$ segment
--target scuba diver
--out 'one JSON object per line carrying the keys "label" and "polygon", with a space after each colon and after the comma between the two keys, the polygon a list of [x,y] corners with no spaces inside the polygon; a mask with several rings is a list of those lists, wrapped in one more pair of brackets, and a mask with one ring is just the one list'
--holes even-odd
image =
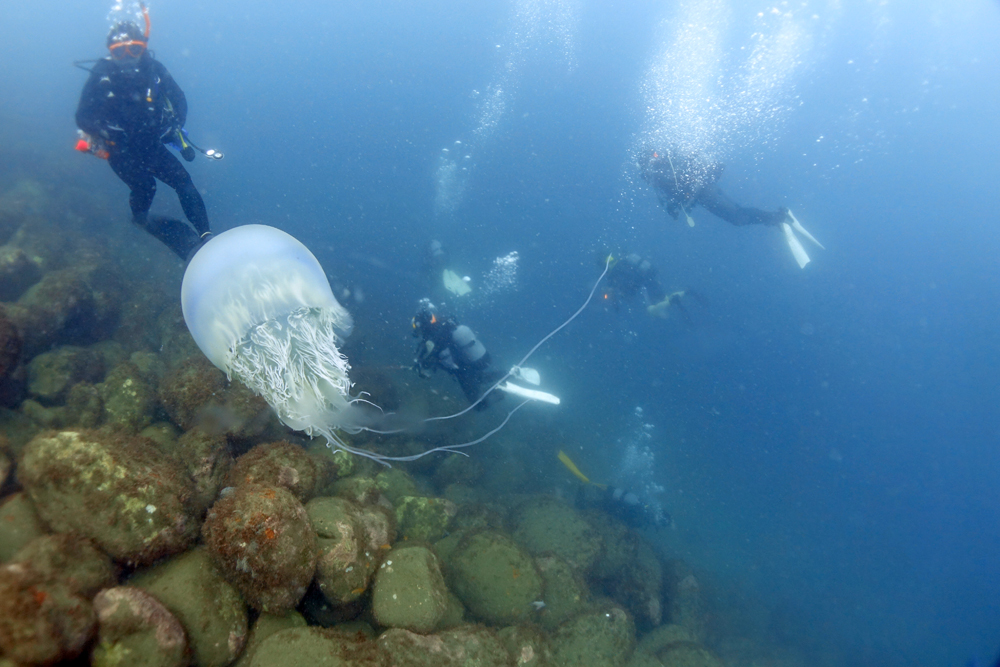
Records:
{"label": "scuba diver", "polygon": [[[211,235],[206,207],[186,168],[166,148],[173,144],[190,163],[195,157],[195,146],[189,142],[183,129],[187,114],[187,102],[183,92],[163,65],[154,58],[147,48],[150,26],[148,10],[141,4],[146,29],[130,21],[119,21],[111,29],[107,37],[108,56],[96,62],[83,89],[76,115],[76,122],[81,131],[81,139],[76,148],[106,158],[113,171],[130,189],[129,201],[134,223],[161,241],[185,262]],[[165,183],[176,191],[190,226],[180,220],[149,214],[156,189],[156,178]],[[202,151],[208,157],[219,159],[222,153]]]}
{"label": "scuba diver", "polygon": [[598,509],[614,517],[632,528],[660,528],[673,527],[673,520],[670,514],[666,512],[655,498],[648,496],[644,498],[638,494],[622,487],[592,482],[576,465],[564,451],[560,450],[557,455],[558,460],[582,483],[578,491],[575,504],[581,509]]}
{"label": "scuba diver", "polygon": [[[421,299],[419,310],[412,320],[413,336],[420,338],[413,367],[421,377],[429,377],[430,372],[440,368],[452,374],[458,381],[467,399],[473,404],[481,397],[483,392],[506,375],[492,365],[490,354],[468,326],[459,324],[451,317],[438,316],[435,306],[427,299]],[[482,410],[502,399],[503,393],[493,391],[476,406],[476,410]]]}
{"label": "scuba diver", "polygon": [[646,151],[639,164],[644,179],[656,191],[660,204],[665,207],[670,216],[676,220],[680,212],[684,213],[688,225],[694,227],[694,220],[689,213],[695,205],[700,205],[714,215],[736,226],[758,225],[781,226],[794,257],[802,269],[810,260],[792,229],[822,248],[821,244],[805,230],[788,208],[782,207],[773,212],[739,205],[721,190],[716,183],[721,178],[724,167],[721,163],[713,162],[696,153],[682,153],[669,149]]}
{"label": "scuba diver", "polygon": [[668,294],[658,279],[656,268],[647,260],[635,253],[631,253],[623,258],[617,259],[612,258],[606,277],[607,289],[604,294],[605,303],[612,306],[617,313],[625,302],[643,297],[647,305],[646,310],[649,315],[663,318],[667,318],[667,309],[672,305],[679,309],[686,318],[690,319],[680,299],[685,296],[686,291],[678,291]]}

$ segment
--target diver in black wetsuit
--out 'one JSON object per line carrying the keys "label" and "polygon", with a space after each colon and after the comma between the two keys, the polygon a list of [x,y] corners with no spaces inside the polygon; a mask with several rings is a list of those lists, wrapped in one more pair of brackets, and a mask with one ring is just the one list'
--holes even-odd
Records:
{"label": "diver in black wetsuit", "polygon": [[658,278],[656,268],[648,261],[634,252],[619,259],[612,258],[606,277],[607,288],[604,293],[604,303],[619,311],[626,302],[638,299],[645,300],[647,313],[653,316],[666,318],[668,306],[675,305],[687,317],[681,298],[685,296],[686,291],[677,291],[668,295]]}
{"label": "diver in black wetsuit", "polygon": [[698,154],[682,154],[677,151],[667,149],[646,152],[640,165],[644,179],[656,190],[660,202],[675,220],[682,210],[687,218],[693,206],[699,204],[711,213],[735,226],[741,226],[757,224],[775,226],[791,220],[788,209],[783,207],[774,212],[739,205],[727,196],[716,184],[725,168],[722,164],[710,162]]}
{"label": "diver in black wetsuit", "polygon": [[[493,367],[490,354],[468,326],[459,324],[451,317],[439,317],[433,304],[424,299],[418,312],[412,319],[413,335],[422,338],[416,351],[414,368],[421,377],[428,377],[428,372],[440,368],[452,374],[458,381],[467,399],[472,403],[478,400],[484,392],[503,377],[505,373]],[[503,398],[503,394],[495,390],[477,405],[476,410],[483,410]]]}
{"label": "diver in black wetsuit", "polygon": [[[195,156],[194,148],[185,141],[182,130],[186,120],[187,106],[185,95],[164,66],[147,51],[149,20],[144,8],[146,27],[144,32],[133,22],[118,22],[106,38],[111,55],[96,62],[84,87],[76,114],[77,126],[102,148],[112,169],[131,189],[129,201],[134,222],[165,244],[185,261],[211,236],[206,207],[189,174],[177,158],[170,153],[165,144],[180,144],[185,160],[192,161]],[[190,226],[179,220],[148,215],[156,190],[156,178],[165,183],[176,191]]]}

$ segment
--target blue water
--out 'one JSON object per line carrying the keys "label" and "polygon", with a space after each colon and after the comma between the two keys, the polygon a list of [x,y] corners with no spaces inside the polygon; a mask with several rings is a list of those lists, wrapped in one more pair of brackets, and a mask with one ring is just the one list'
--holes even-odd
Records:
{"label": "blue water", "polygon": [[[955,666],[1000,650],[1000,391],[998,233],[1000,8],[996,2],[795,2],[688,0],[679,3],[590,1],[295,3],[165,0],[152,4],[152,47],[188,95],[191,138],[226,152],[225,161],[190,165],[217,231],[253,221],[279,226],[311,246],[334,280],[359,296],[346,302],[383,363],[409,363],[408,318],[428,288],[419,277],[423,247],[438,237],[478,288],[495,258],[518,251],[517,284],[456,308],[499,358],[512,361],[582,304],[607,252],[639,251],[655,263],[667,288],[694,288],[707,298],[690,325],[592,306],[533,359],[564,402],[556,416],[533,409],[517,416],[523,430],[540,418],[574,436],[575,454],[588,469],[619,470],[641,406],[659,496],[678,526],[663,538],[672,550],[760,607],[773,637],[840,657],[840,664]],[[74,59],[101,56],[108,8],[101,3],[39,1],[5,6],[0,27],[0,136],[8,147],[60,166],[68,179],[121,201],[120,216],[107,225],[126,225],[125,189],[103,165],[72,154],[73,114],[85,74],[69,66]],[[696,208],[694,229],[668,218],[630,165],[634,150],[661,137],[696,146],[727,163],[721,186],[742,204],[791,208],[826,247],[801,271],[775,229],[735,228]],[[177,211],[171,192],[161,187],[157,210]]]}

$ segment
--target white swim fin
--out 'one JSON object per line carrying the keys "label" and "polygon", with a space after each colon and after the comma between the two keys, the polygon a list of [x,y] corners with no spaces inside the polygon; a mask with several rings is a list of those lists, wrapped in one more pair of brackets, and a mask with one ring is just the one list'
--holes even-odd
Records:
{"label": "white swim fin", "polygon": [[510,374],[512,378],[523,380],[528,383],[537,386],[540,384],[540,374],[536,369],[516,366],[511,369]]}
{"label": "white swim fin", "polygon": [[805,229],[790,210],[788,210],[788,215],[792,221],[791,225],[794,230],[807,238],[816,245],[825,250],[825,247]]}
{"label": "white swim fin", "polygon": [[560,399],[552,394],[511,384],[510,382],[505,382],[497,387],[502,391],[524,397],[530,399],[557,405],[561,403]]}
{"label": "white swim fin", "polygon": [[793,232],[791,226],[786,222],[781,223],[787,242],[792,253],[800,268],[804,268],[811,260],[801,244]]}

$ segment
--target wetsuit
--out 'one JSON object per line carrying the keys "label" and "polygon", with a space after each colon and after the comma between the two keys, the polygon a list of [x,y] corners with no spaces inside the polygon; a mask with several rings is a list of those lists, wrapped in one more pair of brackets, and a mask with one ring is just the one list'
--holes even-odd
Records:
{"label": "wetsuit", "polygon": [[715,184],[721,176],[724,168],[720,163],[712,163],[693,155],[680,155],[675,152],[658,151],[648,155],[643,166],[643,176],[656,191],[660,202],[673,218],[677,219],[681,207],[688,210],[698,203],[711,213],[733,225],[740,226],[756,224],[777,225],[788,219],[787,209],[782,208],[775,212],[764,211],[756,208],[741,206],[731,199]]}
{"label": "wetsuit", "polygon": [[609,290],[606,296],[617,311],[623,301],[633,299],[644,290],[649,304],[654,304],[661,302],[666,296],[666,292],[657,276],[657,271],[648,260],[644,259],[637,254],[632,253],[613,264],[609,270],[606,278]]}
{"label": "wetsuit", "polygon": [[[186,169],[164,144],[173,140],[186,121],[187,107],[185,95],[164,66],[147,52],[133,65],[121,65],[108,57],[98,61],[84,87],[76,114],[77,125],[91,136],[106,143],[110,167],[131,189],[129,200],[134,222],[164,243],[183,259],[187,259],[204,234],[210,231],[205,204]],[[148,215],[156,190],[156,178],[165,183],[176,191],[185,214],[194,229],[179,220]]]}
{"label": "wetsuit", "polygon": [[[452,374],[458,381],[467,399],[473,404],[484,392],[505,374],[493,367],[490,355],[467,326],[458,324],[451,318],[434,318],[430,321],[424,321],[418,330],[422,339],[417,349],[416,362],[418,372],[440,368]],[[503,398],[503,393],[495,391],[478,404],[477,409],[483,409]]]}

